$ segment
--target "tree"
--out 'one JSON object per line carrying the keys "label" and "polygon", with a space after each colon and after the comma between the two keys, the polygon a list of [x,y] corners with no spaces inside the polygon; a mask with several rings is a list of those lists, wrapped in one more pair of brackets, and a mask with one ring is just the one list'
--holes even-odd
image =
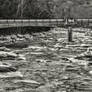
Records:
{"label": "tree", "polygon": [[17,0],[0,0],[0,18],[14,18],[16,13],[17,7]]}

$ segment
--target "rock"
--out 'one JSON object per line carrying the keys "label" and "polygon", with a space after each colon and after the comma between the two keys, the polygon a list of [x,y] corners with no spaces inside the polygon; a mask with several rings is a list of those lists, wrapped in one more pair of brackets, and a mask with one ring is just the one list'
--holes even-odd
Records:
{"label": "rock", "polygon": [[88,71],[90,72],[88,73],[92,75],[92,71]]}
{"label": "rock", "polygon": [[23,38],[23,35],[19,34],[17,34],[17,37],[22,38]]}
{"label": "rock", "polygon": [[79,65],[86,65],[84,66],[88,65],[89,62],[85,60],[80,59],[76,59],[79,57],[75,58],[69,58],[69,60],[73,63],[75,63]]}
{"label": "rock", "polygon": [[30,36],[29,34],[25,34],[27,35],[24,35],[24,38],[27,40],[33,39],[33,36]]}
{"label": "rock", "polygon": [[14,80],[13,82],[18,85],[25,85],[25,86],[35,89],[33,88],[38,88],[41,84],[39,82],[32,80]]}
{"label": "rock", "polygon": [[91,65],[91,62],[89,61],[92,61],[92,53],[88,47],[87,51],[81,54],[79,54],[79,55],[72,58],[68,58],[70,62],[71,61],[73,63],[75,63],[79,65],[84,65],[86,69],[88,66],[89,65]]}
{"label": "rock", "polygon": [[5,91],[2,87],[2,90],[0,87],[0,92],[4,92]]}
{"label": "rock", "polygon": [[9,36],[12,38],[10,39],[16,39],[17,37],[17,36],[13,34],[14,35]]}
{"label": "rock", "polygon": [[65,71],[72,72],[78,72],[80,68],[75,66],[66,66],[65,69]]}
{"label": "rock", "polygon": [[1,62],[0,60],[0,66],[13,66],[9,63]]}
{"label": "rock", "polygon": [[[6,92],[5,91],[8,92],[24,92],[22,88],[21,90],[21,87],[7,87],[4,89],[6,90],[2,92]],[[1,92],[1,91],[0,90],[0,92]]]}
{"label": "rock", "polygon": [[62,60],[69,61],[69,59],[65,57],[63,57]]}
{"label": "rock", "polygon": [[16,57],[18,55],[12,52],[10,52],[0,51],[0,56],[12,56]]}
{"label": "rock", "polygon": [[1,60],[4,59],[2,60],[7,60],[5,59],[9,60],[7,59],[12,60],[16,59],[21,60],[26,60],[25,55],[22,55],[18,53],[14,53],[13,51],[11,52],[0,51],[0,56]]}
{"label": "rock", "polygon": [[25,55],[23,55],[19,54],[18,56],[18,60],[26,60],[26,59]]}
{"label": "rock", "polygon": [[42,59],[36,59],[36,62],[41,63],[49,63],[53,61]]}
{"label": "rock", "polygon": [[15,72],[10,72],[4,73],[0,73],[0,78],[11,78],[18,77],[22,78],[24,76],[20,73],[22,72],[17,71]]}
{"label": "rock", "polygon": [[43,52],[32,52],[29,54],[34,55],[43,55]]}
{"label": "rock", "polygon": [[5,66],[1,66],[0,64],[0,72],[4,73],[2,72],[6,73],[4,72],[14,72],[18,70],[14,67],[10,67],[3,65]]}
{"label": "rock", "polygon": [[0,47],[0,51],[9,51],[11,50],[5,47]]}
{"label": "rock", "polygon": [[0,57],[1,61],[3,59],[15,59],[17,56],[17,54],[12,52],[10,52],[0,51]]}
{"label": "rock", "polygon": [[54,86],[51,84],[47,84],[43,86],[41,86],[36,90],[39,92],[53,92],[53,90]]}
{"label": "rock", "polygon": [[17,71],[17,68],[11,66],[13,65],[5,63],[0,62],[0,73],[13,72]]}
{"label": "rock", "polygon": [[7,55],[15,57],[17,57],[17,54],[13,52],[8,52]]}
{"label": "rock", "polygon": [[76,44],[78,45],[66,45],[65,48],[74,48],[77,47],[75,48],[80,47],[80,44]]}
{"label": "rock", "polygon": [[90,44],[81,44],[81,47],[85,48],[92,47],[92,45]]}
{"label": "rock", "polygon": [[29,42],[25,41],[18,41],[8,44],[6,44],[5,47],[10,48],[27,48],[29,44]]}
{"label": "rock", "polygon": [[36,81],[32,80],[14,80],[14,83],[24,83],[35,84],[40,85],[40,83]]}
{"label": "rock", "polygon": [[87,51],[83,53],[78,55],[77,57],[92,57],[92,51],[90,51],[90,48],[87,48]]}
{"label": "rock", "polygon": [[53,46],[56,48],[63,48],[63,45],[59,43],[58,43]]}
{"label": "rock", "polygon": [[39,46],[35,45],[36,46],[28,46],[28,49],[34,49],[32,50],[37,49],[46,49],[46,47]]}

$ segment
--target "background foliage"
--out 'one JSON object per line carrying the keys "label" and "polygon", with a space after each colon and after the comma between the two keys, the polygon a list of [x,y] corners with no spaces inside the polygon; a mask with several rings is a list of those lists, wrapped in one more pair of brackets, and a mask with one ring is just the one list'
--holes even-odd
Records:
{"label": "background foliage", "polygon": [[44,19],[42,18],[58,18],[69,17],[69,11],[71,16],[71,17],[80,18],[92,18],[92,11],[91,13],[92,9],[92,0],[0,0],[0,18],[30,18],[35,19],[40,18]]}
{"label": "background foliage", "polygon": [[[69,18],[67,17],[76,18],[92,18],[92,0],[0,0],[0,18],[3,19],[10,19],[14,18],[17,19],[15,18],[19,19],[17,18],[21,19],[19,18],[30,19],[28,18],[33,19],[41,19],[56,18]],[[34,31],[38,30],[36,31],[43,30],[48,30],[48,28],[25,28],[30,31],[31,30],[33,31],[36,30]],[[21,32],[25,33],[25,29],[21,29],[23,31]],[[22,33],[19,31],[20,29],[21,28],[17,28],[18,32]],[[14,32],[12,31],[14,34],[16,29],[14,29]],[[8,32],[9,34],[9,29]]]}
{"label": "background foliage", "polygon": [[50,7],[48,2],[50,1],[46,0],[41,1],[37,0],[0,0],[0,18],[30,18],[34,19],[41,18],[52,18],[53,17],[53,13],[51,11],[51,7]]}

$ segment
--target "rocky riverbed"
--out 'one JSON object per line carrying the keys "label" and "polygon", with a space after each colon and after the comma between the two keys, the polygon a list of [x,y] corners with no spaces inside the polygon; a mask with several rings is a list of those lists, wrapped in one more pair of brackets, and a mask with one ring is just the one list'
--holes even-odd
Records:
{"label": "rocky riverbed", "polygon": [[[47,32],[32,33],[30,36],[29,34],[21,35],[19,34],[15,35],[1,36],[0,39],[0,92],[92,92],[92,68],[91,63],[90,64],[86,66],[87,62],[88,62],[92,62],[92,56],[89,61],[88,59],[84,58],[83,62],[79,60],[75,61],[78,63],[74,63],[72,59],[72,61],[69,60],[72,58],[81,54],[82,53],[86,52],[89,47],[91,51],[92,43],[92,34],[90,30],[86,29],[75,29],[73,33],[73,42],[71,43],[70,44],[67,40],[67,29],[62,29],[56,28],[58,29],[53,29]],[[81,32],[77,31],[79,30],[83,30]]]}

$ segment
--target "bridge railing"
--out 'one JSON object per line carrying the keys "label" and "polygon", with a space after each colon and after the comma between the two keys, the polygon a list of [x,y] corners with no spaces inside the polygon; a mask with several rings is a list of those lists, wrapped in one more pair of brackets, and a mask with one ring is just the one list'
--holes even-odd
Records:
{"label": "bridge railing", "polygon": [[68,26],[75,27],[79,26],[78,27],[80,26],[83,27],[87,27],[87,26],[91,27],[92,25],[92,19],[67,19],[69,20],[65,19],[67,20],[63,19],[4,19],[0,20],[0,28],[16,27],[20,27],[31,26],[37,26],[44,27],[42,26],[47,27],[57,27],[55,26],[59,27],[63,27],[61,26],[65,27]]}

